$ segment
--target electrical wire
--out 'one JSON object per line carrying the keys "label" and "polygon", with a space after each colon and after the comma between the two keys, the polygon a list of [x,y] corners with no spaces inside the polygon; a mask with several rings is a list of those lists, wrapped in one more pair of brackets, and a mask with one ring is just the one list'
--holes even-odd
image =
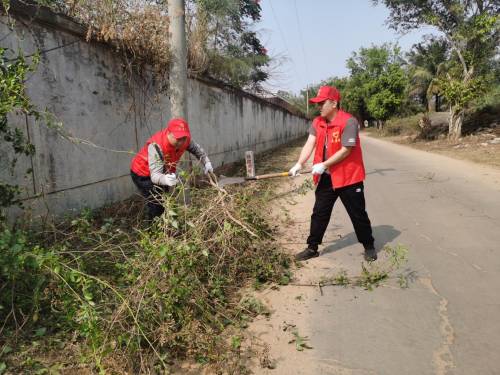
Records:
{"label": "electrical wire", "polygon": [[296,0],[294,0],[294,3],[296,12],[297,20],[301,42],[304,59],[306,67],[306,70],[309,82],[312,82],[310,78],[308,66],[306,57],[305,50],[303,42],[302,34],[299,19],[298,12],[296,2]]}
{"label": "electrical wire", "polygon": [[[290,56],[291,56],[290,52],[287,46],[284,36],[282,32],[277,18],[273,8],[271,0],[269,0],[270,5],[274,16],[277,23],[278,27],[279,30],[285,45],[285,47],[289,55]],[[293,63],[293,59],[290,58],[296,74],[302,87],[303,85],[303,84],[298,73],[294,61]]]}

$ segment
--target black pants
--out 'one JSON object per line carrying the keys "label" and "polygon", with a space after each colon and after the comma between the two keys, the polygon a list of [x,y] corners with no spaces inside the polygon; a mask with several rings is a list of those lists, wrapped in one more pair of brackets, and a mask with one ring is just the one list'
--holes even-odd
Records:
{"label": "black pants", "polygon": [[365,207],[364,187],[362,182],[337,189],[333,189],[331,178],[328,174],[322,174],[315,193],[316,199],[311,220],[310,235],[307,239],[308,247],[314,250],[318,250],[318,245],[322,243],[323,236],[328,226],[332,212],[334,204],[339,196],[344,205],[353,225],[358,241],[363,244],[365,248],[373,246],[374,242],[371,225]]}
{"label": "black pants", "polygon": [[150,177],[146,176],[141,176],[132,171],[131,172],[131,176],[134,183],[138,189],[140,194],[145,200],[148,217],[151,221],[160,216],[164,212],[164,208],[161,203],[161,197],[163,193],[168,193],[168,187],[164,187],[153,183]]}

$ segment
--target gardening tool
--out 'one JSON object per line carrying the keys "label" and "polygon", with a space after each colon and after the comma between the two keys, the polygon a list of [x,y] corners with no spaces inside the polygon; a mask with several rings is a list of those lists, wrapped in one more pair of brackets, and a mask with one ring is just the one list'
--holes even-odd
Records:
{"label": "gardening tool", "polygon": [[[292,176],[291,172],[285,172],[281,173],[276,173],[257,176],[243,177],[234,177],[224,178],[218,181],[218,186],[219,190],[223,190],[225,185],[229,185],[243,183],[247,181],[254,180],[259,180],[271,178],[284,177]],[[300,174],[311,173],[312,169],[305,169],[298,172]]]}

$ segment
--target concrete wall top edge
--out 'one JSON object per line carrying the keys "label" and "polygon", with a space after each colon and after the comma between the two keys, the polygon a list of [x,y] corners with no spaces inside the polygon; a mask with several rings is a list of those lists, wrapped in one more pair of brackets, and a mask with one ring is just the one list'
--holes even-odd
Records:
{"label": "concrete wall top edge", "polygon": [[[9,12],[31,17],[32,19],[86,38],[88,29],[67,15],[54,13],[48,8],[29,1],[10,0],[10,7]],[[296,113],[293,113],[287,108],[271,102],[243,90],[236,88],[225,83],[209,77],[201,77],[190,73],[189,78],[203,82],[208,85],[221,88],[230,91],[235,94],[249,98],[264,105],[274,107],[296,116],[309,120],[306,114],[302,116]],[[113,44],[96,40],[92,37],[91,42],[113,49]]]}

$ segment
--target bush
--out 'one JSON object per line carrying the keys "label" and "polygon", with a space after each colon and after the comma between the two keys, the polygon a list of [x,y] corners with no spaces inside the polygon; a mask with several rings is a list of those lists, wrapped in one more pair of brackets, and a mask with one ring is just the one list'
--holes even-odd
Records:
{"label": "bush", "polygon": [[402,135],[410,135],[415,134],[419,132],[419,122],[422,117],[421,113],[410,117],[400,118],[393,118],[387,121],[386,125],[384,131],[385,129],[386,134],[393,136]]}
{"label": "bush", "polygon": [[[86,363],[90,370],[138,373],[147,368],[151,371],[165,369],[173,358],[196,358],[203,363],[221,364],[221,356],[227,360],[235,350],[220,334],[229,326],[235,328],[245,327],[247,318],[266,310],[257,300],[242,299],[240,292],[243,286],[273,281],[282,284],[289,283],[289,256],[279,252],[273,241],[275,230],[265,209],[272,196],[272,189],[256,190],[236,189],[232,192],[220,191],[215,187],[191,190],[189,206],[185,204],[184,186],[179,186],[174,196],[164,196],[165,213],[153,227],[142,230],[135,228],[133,219],[125,210],[127,204],[121,205],[125,213],[106,216],[101,212],[83,211],[81,217],[51,227],[40,233],[3,228],[0,237],[0,260],[2,264],[0,306],[2,347],[15,346],[17,337],[31,339],[33,334],[57,336],[62,342],[72,340],[79,348],[81,362]],[[228,360],[222,365],[232,366]]]}
{"label": "bush", "polygon": [[500,114],[500,86],[497,86],[489,92],[482,97],[474,101],[469,111],[468,112],[477,114],[481,113]]}

